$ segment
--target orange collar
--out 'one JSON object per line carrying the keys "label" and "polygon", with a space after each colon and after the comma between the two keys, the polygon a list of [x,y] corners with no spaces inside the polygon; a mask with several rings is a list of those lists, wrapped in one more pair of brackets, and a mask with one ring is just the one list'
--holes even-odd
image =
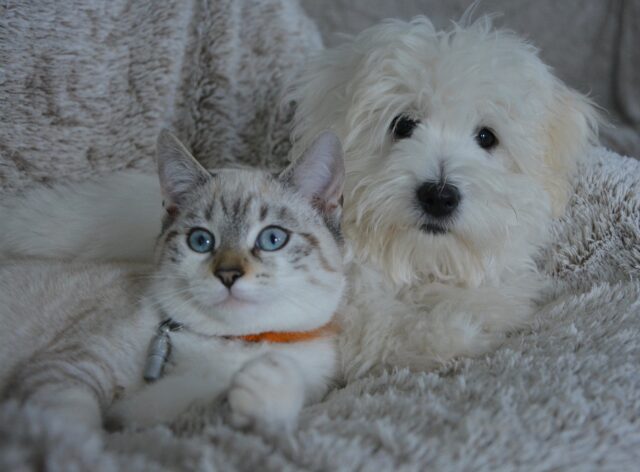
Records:
{"label": "orange collar", "polygon": [[[186,327],[181,323],[169,318],[167,318],[158,325],[155,333],[150,342],[143,375],[146,382],[154,382],[162,376],[164,366],[169,358],[171,347],[170,333],[182,330]],[[332,320],[330,322],[314,330],[302,331],[278,332],[274,331],[254,334],[235,336],[221,336],[225,339],[256,343],[262,342],[279,343],[292,343],[310,341],[324,337],[328,337],[338,332],[338,324]]]}
{"label": "orange collar", "polygon": [[255,334],[242,335],[236,336],[224,336],[225,339],[241,340],[246,342],[255,343],[263,342],[278,343],[292,343],[310,341],[317,339],[334,335],[339,331],[337,322],[332,321],[316,329],[307,331],[272,331]]}

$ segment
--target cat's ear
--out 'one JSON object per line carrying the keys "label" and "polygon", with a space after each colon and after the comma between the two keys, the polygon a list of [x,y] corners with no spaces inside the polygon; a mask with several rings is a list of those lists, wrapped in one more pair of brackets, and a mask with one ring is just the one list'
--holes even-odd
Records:
{"label": "cat's ear", "polygon": [[328,216],[340,216],[345,175],[342,146],[338,137],[333,131],[323,131],[314,141],[309,148],[283,175],[289,184],[294,186],[300,194],[305,197],[322,213]]}
{"label": "cat's ear", "polygon": [[157,140],[157,162],[161,188],[166,208],[179,207],[185,203],[185,196],[192,189],[204,183],[210,179],[210,175],[205,168],[201,166],[178,139],[168,130],[162,130]]}

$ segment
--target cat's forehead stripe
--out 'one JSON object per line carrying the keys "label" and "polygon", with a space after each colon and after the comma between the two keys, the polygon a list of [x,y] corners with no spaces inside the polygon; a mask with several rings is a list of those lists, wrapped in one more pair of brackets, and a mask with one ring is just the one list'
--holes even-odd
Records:
{"label": "cat's forehead stripe", "polygon": [[262,204],[260,210],[260,215],[259,217],[261,222],[265,220],[268,213],[268,205],[264,204]]}
{"label": "cat's forehead stripe", "polygon": [[242,200],[241,198],[235,200],[232,206],[232,214],[231,216],[234,220],[242,216],[240,214],[239,216]]}
{"label": "cat's forehead stripe", "polygon": [[224,213],[227,217],[229,213],[228,212],[227,206],[223,195],[220,198],[220,202],[223,213]]}
{"label": "cat's forehead stripe", "polygon": [[284,222],[293,222],[297,223],[297,219],[293,216],[289,209],[285,207],[280,207],[278,214],[278,218]]}
{"label": "cat's forehead stripe", "polygon": [[258,221],[262,223],[266,221],[270,214],[273,220],[271,224],[280,224],[293,230],[299,226],[300,220],[293,209],[282,204],[282,200],[277,198],[274,202],[264,201],[265,197],[254,192],[250,192],[242,196],[236,197],[220,196],[209,203],[201,214],[207,221],[215,221],[217,211],[223,212],[220,216],[224,218],[229,226],[241,230],[248,230],[248,226]]}
{"label": "cat's forehead stripe", "polygon": [[207,207],[205,211],[205,219],[209,222],[212,218],[214,213],[214,209],[216,205],[216,201],[214,198]]}
{"label": "cat's forehead stripe", "polygon": [[247,214],[247,212],[252,202],[254,197],[253,195],[249,195],[242,206],[242,209],[240,215],[241,218],[245,218]]}

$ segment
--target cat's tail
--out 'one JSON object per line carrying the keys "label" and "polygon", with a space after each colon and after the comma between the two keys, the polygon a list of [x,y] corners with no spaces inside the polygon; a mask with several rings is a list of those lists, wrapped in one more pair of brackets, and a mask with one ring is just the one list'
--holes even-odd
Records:
{"label": "cat's tail", "polygon": [[97,180],[55,186],[51,188],[38,188],[18,197],[5,198],[0,203],[0,258],[27,257],[115,261],[148,262],[152,261],[155,239],[159,233],[162,213],[162,204],[157,176],[131,172],[118,172]]}

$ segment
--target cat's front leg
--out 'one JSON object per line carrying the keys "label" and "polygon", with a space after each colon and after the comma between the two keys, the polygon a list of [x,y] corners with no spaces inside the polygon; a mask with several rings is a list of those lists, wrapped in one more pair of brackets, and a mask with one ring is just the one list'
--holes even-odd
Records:
{"label": "cat's front leg", "polygon": [[52,383],[41,388],[32,394],[23,398],[24,403],[35,405],[43,409],[46,413],[51,415],[77,427],[86,428],[92,430],[98,430],[102,429],[102,415],[99,402],[95,394],[88,388],[83,385],[65,385]]}
{"label": "cat's front leg", "polygon": [[228,399],[231,410],[231,423],[238,427],[245,427],[259,424],[271,427],[288,428],[295,426],[300,411],[304,403],[305,395],[305,382],[299,365],[293,358],[281,353],[272,352],[248,362],[234,377],[228,395]]}

